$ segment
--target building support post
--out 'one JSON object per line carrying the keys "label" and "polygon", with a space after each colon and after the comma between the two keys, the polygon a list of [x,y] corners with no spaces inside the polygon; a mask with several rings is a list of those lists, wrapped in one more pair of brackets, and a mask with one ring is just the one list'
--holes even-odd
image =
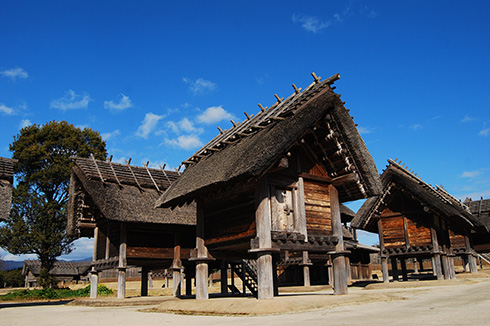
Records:
{"label": "building support post", "polygon": [[310,267],[312,264],[308,256],[308,251],[303,251],[303,260],[302,258],[303,274],[304,286],[307,287],[311,286],[309,265]]}
{"label": "building support post", "polygon": [[223,295],[227,295],[228,293],[228,273],[227,262],[224,260],[221,261],[220,276],[221,294]]}
{"label": "building support post", "polygon": [[472,254],[472,248],[469,236],[467,235],[465,235],[465,242],[466,252],[470,253],[466,256],[467,258],[467,262],[468,268],[470,273],[477,273],[478,271],[477,266],[476,259]]}
{"label": "building support post", "polygon": [[274,273],[272,252],[277,251],[272,248],[271,229],[271,217],[270,194],[268,181],[266,177],[262,177],[259,181],[256,187],[255,192],[256,211],[255,212],[256,230],[257,238],[255,239],[255,244],[249,252],[257,254],[258,300],[273,299],[274,295]]}
{"label": "building support post", "polygon": [[389,258],[391,259],[392,271],[393,281],[399,281],[398,265],[397,261],[398,260],[394,257]]}
{"label": "building support post", "polygon": [[406,264],[406,260],[403,258],[400,259],[400,260],[402,276],[403,281],[408,281],[408,276]]}
{"label": "building support post", "polygon": [[180,237],[181,237],[180,233],[175,233],[174,240],[174,252],[173,261],[171,269],[173,274],[172,276],[173,284],[173,297],[181,297],[182,273],[183,269],[181,259],[181,248]]}
{"label": "building support post", "polygon": [[447,280],[450,279],[450,270],[449,261],[448,257],[446,253],[443,253],[441,256],[442,268],[442,272],[444,276],[444,280],[445,278]]}
{"label": "building support post", "polygon": [[383,282],[385,283],[389,283],[389,278],[388,261],[388,257],[384,256],[381,256],[381,263],[383,278]]}
{"label": "building support post", "polygon": [[127,231],[125,223],[120,223],[120,237],[119,254],[118,277],[118,289],[117,298],[121,299],[125,298],[126,290],[126,279],[127,257],[127,252],[126,254],[127,246]]}
{"label": "building support post", "polygon": [[93,266],[92,269],[90,273],[90,297],[91,299],[95,299],[97,298],[98,282],[98,273]]}
{"label": "building support post", "polygon": [[148,279],[149,271],[147,267],[142,267],[141,272],[141,296],[148,296]]}
{"label": "building support post", "polygon": [[209,299],[208,286],[209,286],[208,275],[209,277],[208,268],[208,261],[215,260],[209,256],[208,251],[205,245],[204,222],[204,209],[202,201],[198,199],[197,204],[197,214],[196,237],[196,247],[197,257],[190,259],[196,262],[196,300],[205,300]]}
{"label": "building support post", "polygon": [[333,280],[334,294],[339,295],[348,294],[348,276],[345,256],[350,252],[345,250],[343,238],[343,233],[341,219],[339,198],[337,189],[330,184],[329,189],[331,209],[332,231],[333,236],[337,237],[338,241],[335,248],[335,251],[330,253],[333,259]]}
{"label": "building support post", "polygon": [[441,259],[441,255],[439,254],[435,254],[433,258],[433,269],[435,274],[437,278],[437,280],[441,280],[444,279],[444,275],[443,273]]}
{"label": "building support post", "polygon": [[469,263],[470,273],[478,273],[477,262],[475,256],[471,255],[468,256]]}

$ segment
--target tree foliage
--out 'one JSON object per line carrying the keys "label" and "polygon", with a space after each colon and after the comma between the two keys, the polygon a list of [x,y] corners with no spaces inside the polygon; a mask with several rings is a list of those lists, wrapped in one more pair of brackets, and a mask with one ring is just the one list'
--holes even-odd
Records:
{"label": "tree foliage", "polygon": [[5,224],[0,227],[0,246],[13,254],[36,254],[40,260],[43,272],[40,282],[43,287],[51,286],[55,282],[49,274],[57,256],[71,252],[71,243],[75,240],[66,234],[68,191],[71,170],[73,163],[70,156],[89,157],[91,153],[98,159],[104,160],[107,155],[104,142],[98,132],[88,128],[80,129],[64,121],[52,121],[42,126],[38,125],[33,125],[23,128],[9,147],[13,154],[13,158],[19,160],[14,167],[16,175],[17,187],[13,190],[12,207],[10,215]]}

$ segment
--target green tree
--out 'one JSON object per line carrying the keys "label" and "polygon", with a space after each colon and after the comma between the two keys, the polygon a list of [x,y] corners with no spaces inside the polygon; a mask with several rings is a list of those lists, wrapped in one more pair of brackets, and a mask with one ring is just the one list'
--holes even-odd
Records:
{"label": "green tree", "polygon": [[13,158],[19,160],[14,167],[17,185],[13,192],[11,215],[0,228],[0,246],[13,254],[36,254],[41,262],[41,270],[40,283],[43,287],[52,287],[56,281],[49,273],[58,256],[69,253],[72,249],[71,244],[74,239],[66,234],[67,216],[68,188],[71,170],[73,163],[70,156],[89,157],[91,153],[98,159],[104,160],[107,155],[104,142],[98,132],[88,128],[80,129],[64,121],[52,121],[42,126],[34,125],[23,128],[9,147],[13,154]]}

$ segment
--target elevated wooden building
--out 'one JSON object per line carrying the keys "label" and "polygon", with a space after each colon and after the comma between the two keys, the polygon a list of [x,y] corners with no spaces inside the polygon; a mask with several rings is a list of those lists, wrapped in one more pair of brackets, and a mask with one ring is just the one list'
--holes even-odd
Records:
{"label": "elevated wooden building", "polygon": [[12,159],[0,157],[0,221],[5,219],[9,216],[12,200],[12,190],[14,170],[14,165],[16,161]]}
{"label": "elevated wooden building", "polygon": [[[97,284],[97,273],[102,270],[117,267],[119,271],[118,283],[118,297],[125,297],[125,271],[128,266],[142,266],[142,295],[147,295],[148,271],[154,268],[158,269],[171,268],[174,272],[174,294],[180,294],[182,268],[190,256],[190,249],[194,247],[196,209],[193,203],[174,209],[155,209],[155,202],[159,197],[179,176],[177,172],[154,169],[101,161],[90,158],[74,158],[75,165],[72,171],[69,189],[68,228],[69,233],[81,237],[94,237],[94,246],[91,279],[92,284]],[[190,274],[194,268],[189,268]]]}
{"label": "elevated wooden building", "polygon": [[382,195],[368,199],[359,210],[351,224],[352,227],[361,229],[379,234],[383,277],[385,282],[389,281],[388,270],[388,259],[391,259],[393,278],[398,279],[398,261],[400,261],[403,277],[407,279],[406,259],[432,259],[433,270],[438,279],[447,279],[454,278],[455,274],[453,257],[457,254],[461,256],[472,272],[477,272],[475,255],[470,236],[472,231],[481,224],[471,214],[467,207],[453,197],[441,187],[433,187],[427,183],[396,161],[388,160],[389,164],[381,176],[383,191]]}
{"label": "elevated wooden building", "polygon": [[490,199],[483,199],[483,197],[479,200],[472,200],[467,198],[463,203],[468,207],[475,219],[479,220],[482,225],[478,227],[476,232],[471,235],[472,240],[474,245],[474,249],[485,258],[490,265]]}
{"label": "elevated wooden building", "polygon": [[[374,162],[358,132],[352,118],[331,85],[341,76],[335,75],[323,81],[313,73],[315,81],[303,91],[293,85],[295,92],[285,100],[276,95],[277,102],[269,108],[263,108],[255,115],[247,115],[243,123],[234,123],[231,129],[223,131],[201,149],[184,162],[186,169],[178,180],[173,183],[157,202],[158,206],[175,209],[195,201],[197,205],[197,234],[192,259],[196,264],[196,299],[208,299],[207,277],[209,264],[219,264],[223,269],[223,275],[230,261],[246,259],[256,260],[257,282],[254,286],[259,299],[271,299],[277,291],[276,268],[277,262],[293,257],[300,258],[305,274],[305,279],[309,279],[309,268],[316,262],[333,265],[333,285],[335,294],[347,294],[347,280],[346,255],[348,255],[341,218],[341,203],[380,194],[381,190],[379,178]],[[226,290],[226,279],[222,279],[222,289]]]}

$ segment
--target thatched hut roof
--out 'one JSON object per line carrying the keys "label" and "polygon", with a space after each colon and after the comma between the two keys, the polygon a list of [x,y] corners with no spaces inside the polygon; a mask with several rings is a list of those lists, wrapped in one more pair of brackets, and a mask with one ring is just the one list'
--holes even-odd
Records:
{"label": "thatched hut roof", "polygon": [[335,180],[339,181],[339,197],[342,202],[368,197],[378,194],[381,190],[378,173],[373,160],[357,130],[356,126],[341,100],[339,95],[335,94],[331,86],[340,76],[337,74],[321,82],[314,74],[315,81],[302,92],[295,87],[295,93],[285,100],[278,97],[278,101],[268,109],[264,109],[254,116],[247,116],[245,121],[221,133],[191,157],[182,163],[187,167],[182,175],[158,200],[157,205],[165,207],[178,205],[194,200],[202,195],[233,184],[260,178],[284,155],[294,146],[308,146],[328,173],[335,186]]}
{"label": "thatched hut roof", "polygon": [[482,199],[473,201],[470,199],[468,199],[463,202],[470,210],[474,217],[480,221],[484,225],[486,232],[490,232],[490,199],[486,199],[480,198]]}
{"label": "thatched hut roof", "polygon": [[76,234],[78,229],[85,223],[92,223],[99,218],[104,218],[112,221],[188,225],[195,225],[196,211],[193,204],[173,209],[155,209],[155,203],[161,193],[167,189],[171,183],[178,179],[180,175],[176,172],[160,170],[101,161],[88,158],[79,158],[74,158],[75,165],[72,171],[69,193],[68,222],[68,230],[70,234]]}
{"label": "thatched hut roof", "polygon": [[400,189],[421,203],[430,210],[436,212],[440,216],[451,222],[461,225],[465,227],[474,228],[482,224],[473,217],[467,207],[448,193],[441,187],[434,187],[427,183],[403,166],[392,160],[388,160],[389,164],[381,176],[381,182],[383,186],[383,193],[379,196],[369,199],[361,206],[350,226],[372,232],[377,232],[377,222],[379,218],[379,212],[384,205],[390,201],[390,197],[394,195],[396,189]]}
{"label": "thatched hut roof", "polygon": [[0,157],[0,220],[6,219],[9,214],[11,206],[13,177],[14,173],[13,167],[16,162],[16,160]]}
{"label": "thatched hut roof", "polygon": [[[72,276],[85,275],[89,270],[91,266],[91,261],[81,262],[74,262],[56,261],[53,267],[50,271],[51,274],[55,276]],[[37,260],[25,260],[24,263],[22,274],[25,275],[30,271],[33,275],[38,276],[41,270],[41,261]]]}

